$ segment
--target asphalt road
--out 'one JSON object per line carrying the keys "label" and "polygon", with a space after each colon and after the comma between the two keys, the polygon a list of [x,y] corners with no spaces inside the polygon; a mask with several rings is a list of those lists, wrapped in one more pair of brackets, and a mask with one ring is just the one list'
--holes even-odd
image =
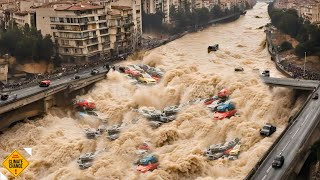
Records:
{"label": "asphalt road", "polygon": [[[20,99],[33,94],[36,94],[42,91],[44,91],[49,88],[47,87],[40,87],[37,85],[38,86],[34,86],[23,89],[12,91],[9,94],[9,96],[7,100],[0,100],[0,107],[3,105],[9,104],[9,103],[14,101],[15,100]],[[50,86],[48,87],[53,87],[72,81],[77,81],[74,79],[74,74],[71,75],[63,76],[59,79],[52,80]],[[80,75],[80,79],[81,79],[92,76],[90,73],[93,68],[89,69],[86,69],[75,74]],[[97,69],[101,72],[106,72],[106,69],[102,68],[104,67],[100,67],[98,68],[94,68]],[[14,94],[18,94],[16,98]]]}
{"label": "asphalt road", "polygon": [[[302,147],[305,142],[305,139],[312,130],[317,126],[320,113],[320,99],[314,100],[316,99],[311,99],[306,105],[294,122],[283,136],[258,169],[252,179],[259,180],[279,180],[284,178],[284,176],[290,167],[291,169],[294,164],[292,164],[294,159],[299,152],[299,148]],[[275,169],[271,166],[275,156],[281,154],[285,159],[283,166],[279,169]],[[315,90],[320,94],[320,89]]]}

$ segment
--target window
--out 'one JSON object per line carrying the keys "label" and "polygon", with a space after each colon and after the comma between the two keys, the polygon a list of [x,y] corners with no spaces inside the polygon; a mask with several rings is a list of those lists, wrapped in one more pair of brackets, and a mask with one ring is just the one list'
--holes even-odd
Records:
{"label": "window", "polygon": [[54,17],[50,17],[50,22],[55,22],[55,18]]}
{"label": "window", "polygon": [[59,18],[59,22],[62,23],[64,22],[63,18]]}

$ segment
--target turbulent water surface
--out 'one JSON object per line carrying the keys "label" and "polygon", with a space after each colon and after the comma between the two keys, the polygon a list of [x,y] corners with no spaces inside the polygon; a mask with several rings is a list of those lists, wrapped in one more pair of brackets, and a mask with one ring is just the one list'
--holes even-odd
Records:
{"label": "turbulent water surface", "polygon": [[[104,135],[92,141],[86,138],[83,129],[87,127],[97,127],[98,123],[89,119],[79,121],[67,110],[56,108],[52,109],[50,113],[41,119],[17,124],[0,135],[0,161],[16,148],[23,152],[23,147],[33,147],[33,156],[25,155],[30,162],[29,166],[18,179],[168,179],[243,179],[276,138],[286,126],[289,117],[297,111],[303,102],[304,98],[293,100],[294,94],[290,89],[276,88],[271,89],[262,83],[259,78],[259,71],[266,69],[271,70],[271,76],[281,77],[281,74],[277,72],[264,46],[265,38],[263,29],[257,29],[269,22],[266,3],[258,3],[253,9],[236,21],[230,23],[214,25],[200,32],[189,34],[182,38],[146,53],[141,60],[131,60],[125,64],[143,63],[162,68],[167,72],[159,84],[152,87],[131,85],[123,75],[117,72],[111,72],[106,80],[100,82],[86,95],[82,97],[93,101],[97,104],[97,109],[109,117],[108,125],[124,122],[128,124],[120,135],[119,139],[111,142]],[[236,105],[241,117],[234,117],[220,121],[214,121],[212,113],[202,104],[187,106],[179,114],[176,120],[154,130],[148,124],[146,119],[140,118],[135,124],[131,121],[139,116],[130,109],[145,106],[161,109],[166,106],[183,103],[198,97],[205,98],[217,93],[222,87],[230,90],[232,100]],[[237,137],[241,139],[242,147],[239,159],[232,161],[221,159],[213,161],[207,161],[203,154],[203,150],[211,144],[228,141]],[[152,145],[152,151],[159,157],[160,165],[157,170],[143,174],[137,172],[133,163],[137,159],[136,146],[145,141],[149,141]],[[85,170],[80,170],[76,161],[80,154],[81,153],[106,149],[97,156],[92,167]],[[267,121],[278,126],[278,130],[271,138],[261,138],[258,131]],[[207,45],[217,43],[221,46],[218,51],[207,54]],[[234,68],[239,66],[243,67],[245,72],[234,72]],[[12,177],[9,172],[0,167],[0,171],[7,176]],[[256,14],[262,18],[255,18]]]}

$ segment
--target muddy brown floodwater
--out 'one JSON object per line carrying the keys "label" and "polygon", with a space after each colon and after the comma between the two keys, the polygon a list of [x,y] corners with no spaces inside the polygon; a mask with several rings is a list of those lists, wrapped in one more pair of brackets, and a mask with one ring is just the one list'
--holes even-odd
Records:
{"label": "muddy brown floodwater", "polygon": [[[258,3],[253,9],[248,11],[246,15],[233,22],[214,25],[200,32],[192,33],[172,42],[144,54],[141,60],[130,60],[125,64],[144,63],[165,69],[166,73],[160,83],[152,87],[131,85],[123,75],[117,72],[111,72],[107,78],[96,84],[90,92],[81,98],[92,100],[96,103],[98,110],[109,117],[108,125],[124,122],[128,124],[120,134],[120,138],[114,141],[109,141],[104,135],[94,140],[90,140],[85,137],[84,128],[89,127],[97,127],[98,123],[91,119],[79,120],[75,118],[66,110],[59,108],[54,108],[44,118],[15,125],[0,135],[0,161],[16,148],[25,154],[30,163],[29,167],[24,171],[18,179],[65,179],[69,180],[78,179],[88,180],[93,179],[162,179],[216,179],[220,180],[235,179],[243,179],[280,134],[287,125],[289,117],[299,110],[306,97],[293,100],[294,94],[292,90],[281,88],[270,89],[259,80],[259,73],[266,69],[270,70],[271,76],[282,77],[273,64],[264,45],[266,37],[262,29],[257,29],[269,22],[266,3]],[[160,109],[166,106],[183,103],[195,98],[206,98],[216,93],[223,88],[227,88],[231,94],[231,99],[236,105],[241,117],[234,117],[220,121],[214,121],[212,113],[202,104],[188,106],[181,111],[175,121],[165,124],[157,129],[153,129],[148,125],[147,120],[134,113],[130,109],[145,106]],[[240,138],[242,144],[239,159],[232,161],[221,159],[213,161],[207,161],[203,154],[203,150],[211,144],[229,141],[236,137]],[[136,154],[136,146],[145,141],[149,141],[152,145],[152,151],[159,157],[160,165],[157,170],[143,174],[137,172],[133,163],[138,158]],[[80,170],[76,161],[80,154],[87,152],[105,149],[105,151],[97,155],[92,167],[85,170]],[[277,126],[277,132],[269,138],[262,138],[259,134],[259,130],[267,121]],[[207,54],[207,46],[216,43],[220,45],[220,50]],[[23,147],[33,147],[33,156],[26,155],[23,151]],[[8,171],[0,166],[0,171],[8,177],[12,177]],[[234,68],[240,66],[244,68],[244,72],[235,72]],[[139,118],[136,124],[132,123],[133,118]],[[257,14],[262,18],[254,18]]]}

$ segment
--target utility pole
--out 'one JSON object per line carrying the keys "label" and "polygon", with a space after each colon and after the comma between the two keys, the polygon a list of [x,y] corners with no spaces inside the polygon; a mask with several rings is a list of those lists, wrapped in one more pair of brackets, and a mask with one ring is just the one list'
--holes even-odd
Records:
{"label": "utility pole", "polygon": [[304,66],[304,71],[303,76],[305,79],[305,75],[306,65],[306,51],[305,53]]}

